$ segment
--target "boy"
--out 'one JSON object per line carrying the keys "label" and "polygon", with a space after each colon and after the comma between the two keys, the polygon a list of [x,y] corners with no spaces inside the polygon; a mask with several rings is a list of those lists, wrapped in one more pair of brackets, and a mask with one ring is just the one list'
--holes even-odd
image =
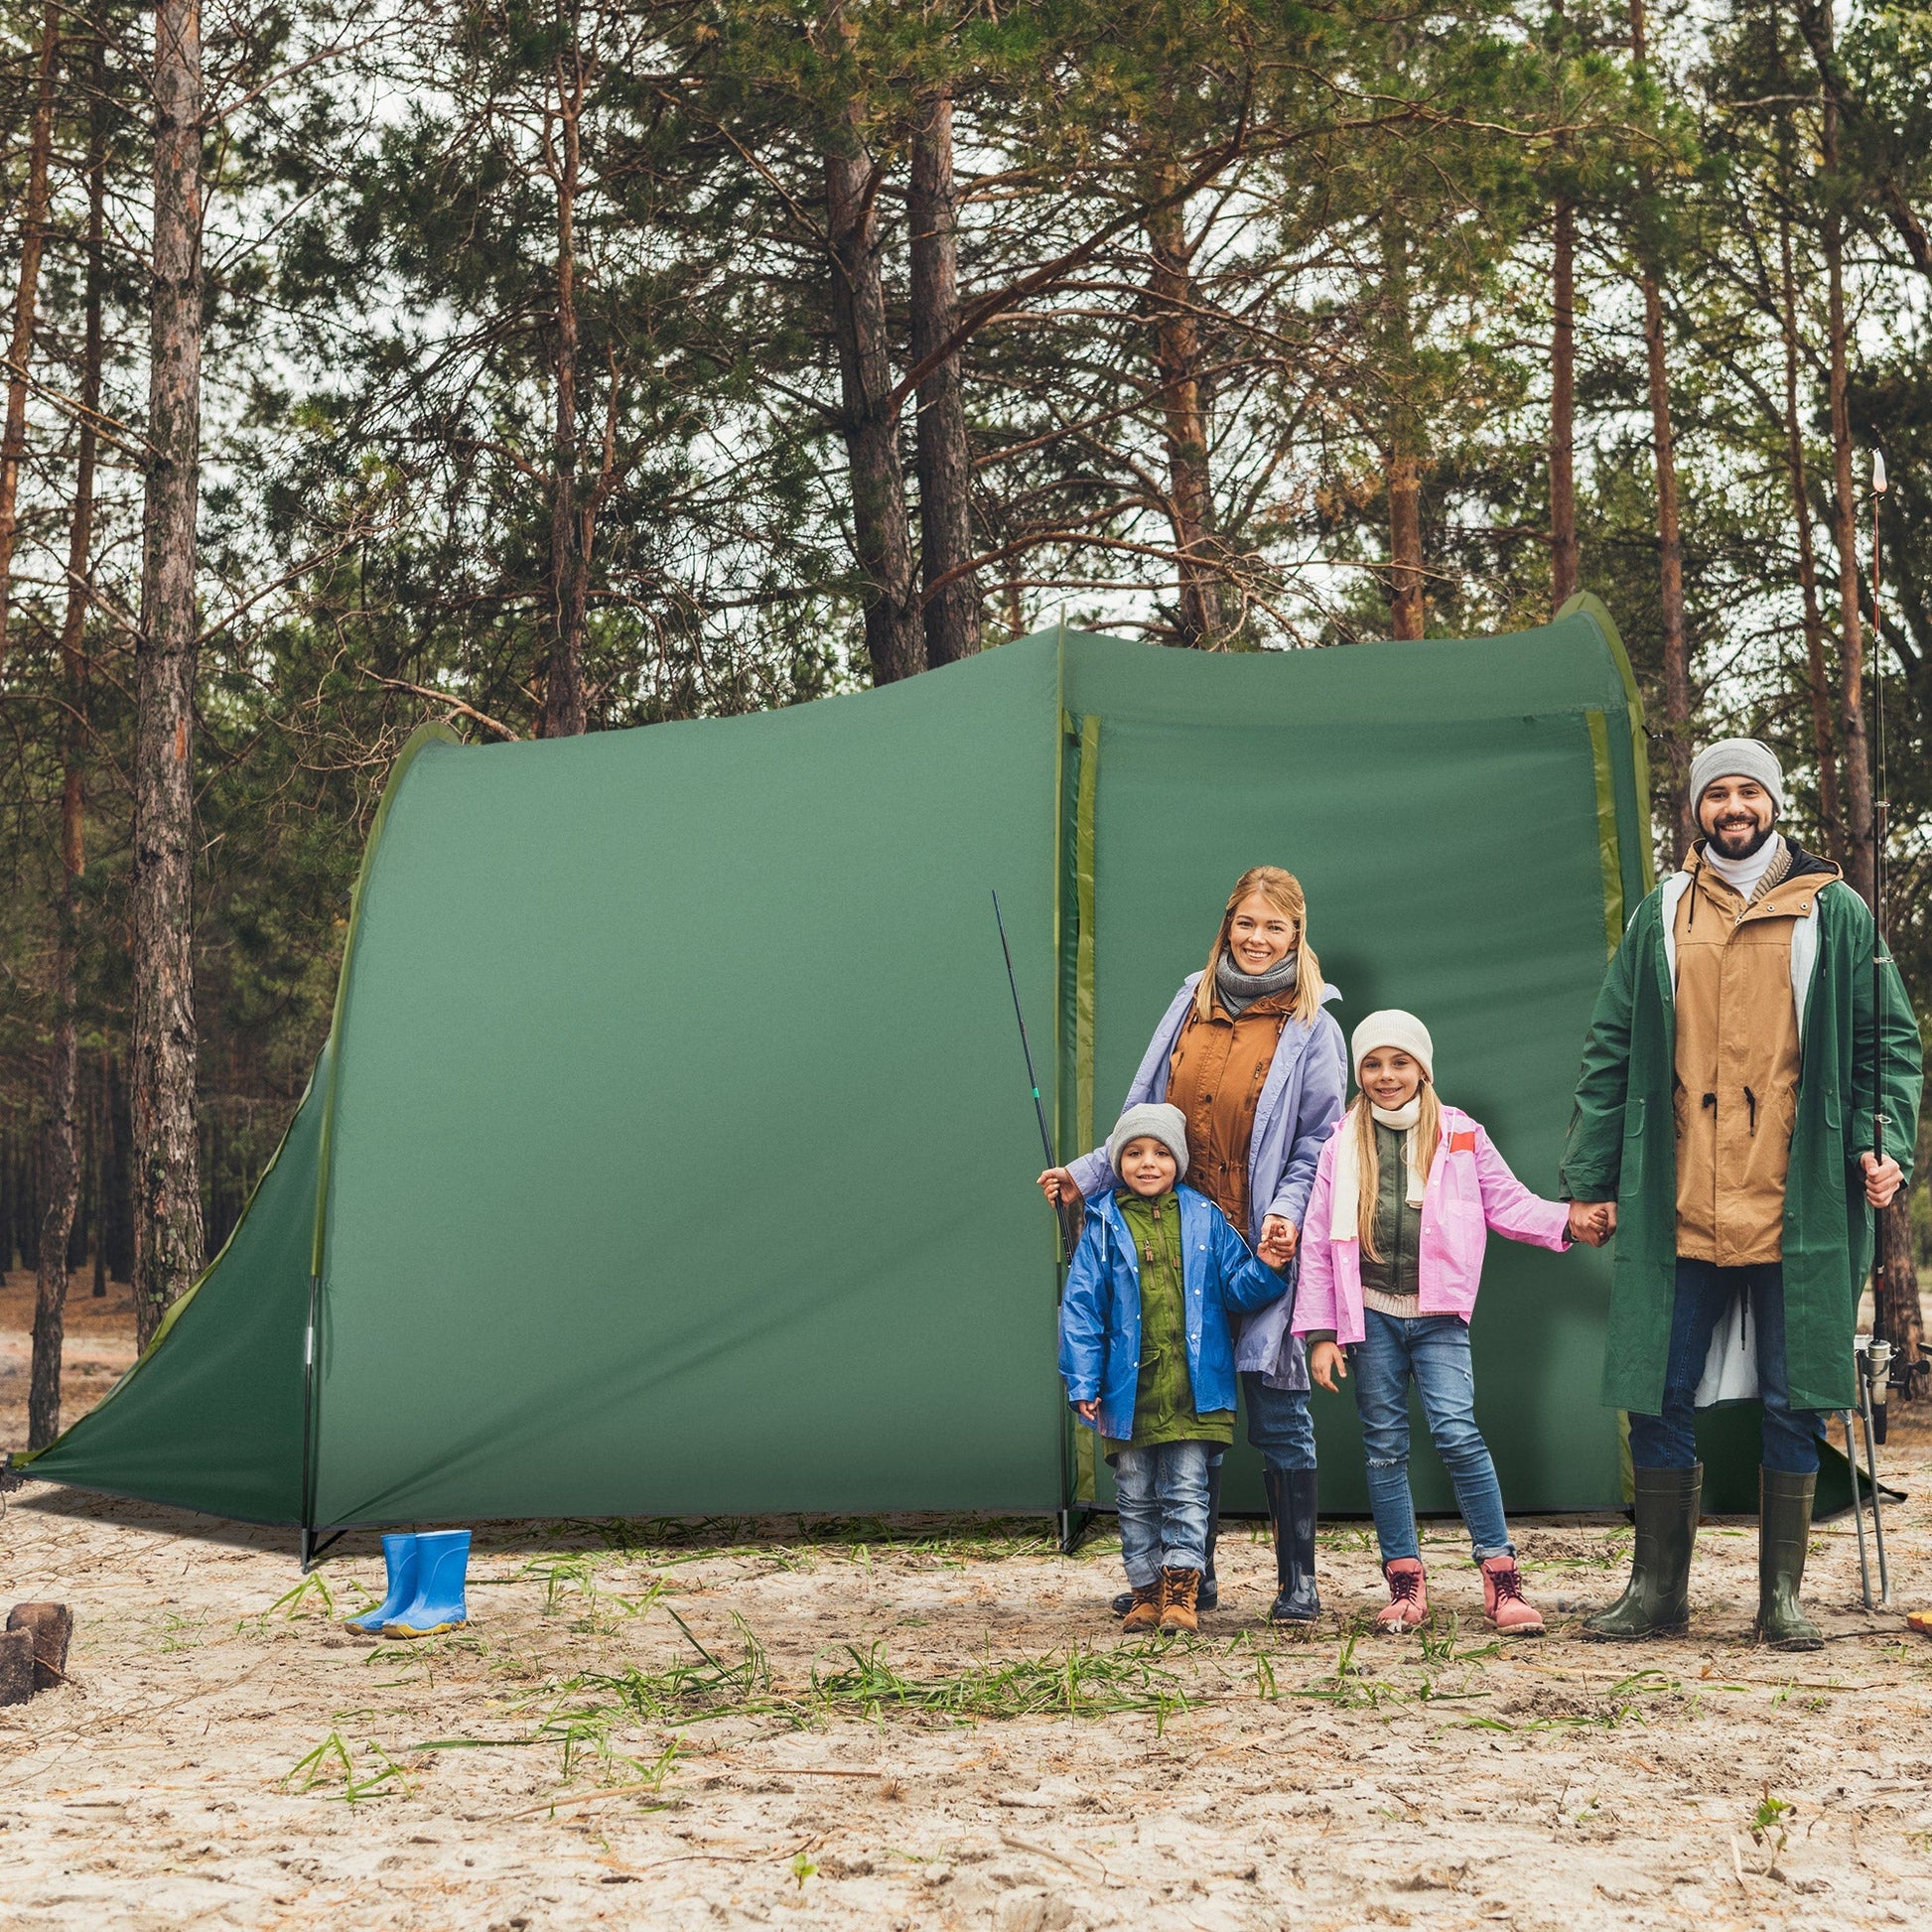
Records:
{"label": "boy", "polygon": [[1075,1415],[1099,1432],[1114,1474],[1123,1555],[1132,1600],[1122,1625],[1129,1632],[1195,1630],[1208,1516],[1208,1457],[1212,1447],[1232,1444],[1236,1388],[1229,1311],[1251,1311],[1280,1298],[1286,1284],[1254,1258],[1223,1214],[1206,1196],[1178,1184],[1188,1165],[1184,1115],[1174,1106],[1151,1103],[1128,1108],[1108,1138],[1107,1155],[1121,1187],[1090,1200],[1060,1309],[1059,1366]]}

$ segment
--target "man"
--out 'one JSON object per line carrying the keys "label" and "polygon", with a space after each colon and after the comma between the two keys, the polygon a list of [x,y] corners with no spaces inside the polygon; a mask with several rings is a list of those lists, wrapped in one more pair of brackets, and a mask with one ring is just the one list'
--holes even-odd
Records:
{"label": "man", "polygon": [[[1838,871],[1777,833],[1784,784],[1774,754],[1755,740],[1728,740],[1702,753],[1690,773],[1700,838],[1686,863],[1639,905],[1613,958],[1591,1022],[1562,1173],[1566,1196],[1610,1207],[1617,1236],[1602,1400],[1628,1412],[1636,1528],[1632,1573],[1622,1597],[1584,1625],[1596,1638],[1633,1639],[1681,1631],[1688,1621],[1688,1576],[1702,1499],[1693,1406],[1708,1373],[1725,1395],[1757,1393],[1762,1403],[1758,1632],[1778,1648],[1814,1649],[1822,1639],[1799,1602],[1824,1416],[1855,1401],[1854,1325],[1872,1245],[1871,1210],[1893,1200],[1914,1146],[1922,1073],[1919,1035],[1901,980],[1887,954],[1873,1016],[1873,916]],[[1750,1351],[1741,1384],[1722,1375],[1720,1332]],[[1874,1067],[1885,1155],[1872,1153]]]}

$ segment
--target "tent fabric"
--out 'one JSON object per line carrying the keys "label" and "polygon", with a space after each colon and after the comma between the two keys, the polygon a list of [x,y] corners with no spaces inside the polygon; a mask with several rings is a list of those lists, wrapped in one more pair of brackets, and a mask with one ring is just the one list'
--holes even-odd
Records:
{"label": "tent fabric", "polygon": [[[333,1526],[503,1517],[1051,1509],[1105,1490],[1105,1471],[1079,1466],[1054,1371],[1057,1230],[1031,1183],[1040,1158],[989,895],[998,889],[1061,1149],[1095,1144],[1172,990],[1200,960],[1233,877],[1264,860],[1296,870],[1311,895],[1311,937],[1349,1014],[1401,1004],[1429,1021],[1445,1094],[1478,1114],[1526,1182],[1551,1193],[1585,1027],[1614,932],[1650,883],[1640,714],[1613,624],[1591,599],[1517,636],[1216,656],[1049,631],[894,686],[771,713],[545,742],[462,746],[432,731],[397,765],[358,888],[332,1039],[286,1141],[223,1255],[114,1394],[34,1460],[34,1474],[258,1520]],[[1513,1508],[1613,1508],[1622,1498],[1617,1420],[1595,1404],[1608,1282],[1601,1254],[1551,1255],[1494,1243],[1475,1324],[1479,1412]],[[1364,1504],[1352,1404],[1317,1398],[1325,1508]],[[1229,1468],[1230,1505],[1259,1504],[1258,1470],[1244,1446]],[[1449,1492],[1418,1433],[1418,1501],[1447,1507]]]}

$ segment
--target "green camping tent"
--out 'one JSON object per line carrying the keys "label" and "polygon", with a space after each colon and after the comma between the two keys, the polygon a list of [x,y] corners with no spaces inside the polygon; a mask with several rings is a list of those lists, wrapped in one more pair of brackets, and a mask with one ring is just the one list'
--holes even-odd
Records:
{"label": "green camping tent", "polygon": [[[769,713],[547,742],[463,746],[439,727],[420,732],[396,764],[358,881],[331,1039],[289,1133],[228,1245],[114,1393],[34,1461],[35,1475],[249,1519],[323,1527],[485,1518],[782,1511],[1053,1510],[1108,1494],[1085,1433],[1069,1431],[1054,1369],[1056,1228],[1032,1185],[1039,1152],[988,892],[999,890],[1062,1150],[1102,1136],[1159,1014],[1203,953],[1232,878],[1262,860],[1298,873],[1341,1020],[1397,1003],[1427,1017],[1446,1093],[1483,1118],[1526,1182],[1551,1193],[1586,1022],[1609,948],[1649,878],[1641,718],[1627,662],[1602,607],[1587,597],[1521,636],[1216,656],[1048,632],[892,687]],[[1607,1264],[1495,1243],[1475,1329],[1482,1420],[1515,1508],[1614,1507],[1621,1499],[1617,1420],[1596,1405]],[[1326,1507],[1364,1506],[1352,1404],[1317,1396]],[[1230,1465],[1229,1504],[1259,1504],[1258,1470],[1244,1445]],[[1419,1502],[1448,1508],[1449,1486],[1419,1444]]]}

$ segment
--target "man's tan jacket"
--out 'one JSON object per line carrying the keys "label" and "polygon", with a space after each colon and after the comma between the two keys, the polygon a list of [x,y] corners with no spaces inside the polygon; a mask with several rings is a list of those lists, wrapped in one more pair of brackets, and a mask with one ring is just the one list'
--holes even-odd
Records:
{"label": "man's tan jacket", "polygon": [[1793,922],[1808,917],[1818,894],[1839,872],[1822,866],[1790,878],[1787,846],[1748,902],[1707,864],[1701,846],[1685,865],[1691,879],[1677,905],[1674,927],[1676,969],[1674,1105],[1677,1143],[1677,1253],[1725,1268],[1781,1261],[1785,1194],[1801,1065],[1801,1045],[1792,979]]}

